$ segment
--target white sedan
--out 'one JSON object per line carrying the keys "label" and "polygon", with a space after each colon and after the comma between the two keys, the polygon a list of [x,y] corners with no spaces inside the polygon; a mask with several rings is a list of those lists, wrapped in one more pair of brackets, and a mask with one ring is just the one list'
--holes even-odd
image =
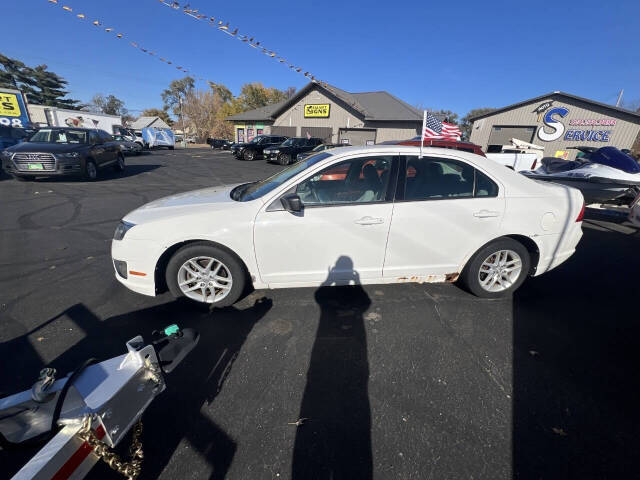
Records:
{"label": "white sedan", "polygon": [[582,235],[583,197],[579,191],[565,186],[534,181],[485,158],[467,152],[427,147],[421,159],[418,147],[384,146],[338,148],[317,153],[266,179],[237,185],[208,188],[158,199],[126,215],[117,227],[112,244],[112,255],[117,279],[132,291],[152,296],[164,291],[218,306],[229,306],[238,300],[249,283],[256,289],[331,285],[418,282],[457,282],[480,297],[499,297],[515,291],[529,275],[537,276],[554,268],[572,255]]}

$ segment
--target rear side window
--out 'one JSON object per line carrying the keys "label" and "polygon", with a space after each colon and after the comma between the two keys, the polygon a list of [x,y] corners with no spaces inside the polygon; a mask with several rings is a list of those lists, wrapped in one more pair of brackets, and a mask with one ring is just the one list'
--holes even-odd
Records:
{"label": "rear side window", "polygon": [[477,170],[476,171],[476,180],[475,197],[496,197],[498,194],[498,187],[496,183],[491,180],[488,176]]}
{"label": "rear side window", "polygon": [[417,157],[409,157],[407,163],[405,185],[405,201],[418,200],[469,197],[473,197],[474,187],[474,168],[464,163],[451,160],[425,157],[421,159]]}
{"label": "rear side window", "polygon": [[434,157],[425,157],[421,159],[417,157],[406,157],[406,168],[404,200],[410,201],[482,197],[496,197],[499,191],[497,184],[484,174],[465,162]]}

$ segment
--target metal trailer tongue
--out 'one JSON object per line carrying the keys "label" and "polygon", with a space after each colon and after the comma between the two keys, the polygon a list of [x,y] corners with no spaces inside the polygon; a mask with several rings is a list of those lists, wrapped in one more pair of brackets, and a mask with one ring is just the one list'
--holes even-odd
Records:
{"label": "metal trailer tongue", "polygon": [[[84,478],[101,457],[113,469],[132,479],[140,474],[142,464],[141,417],[148,406],[166,387],[163,374],[171,372],[197,344],[200,335],[193,329],[180,330],[176,325],[171,325],[162,332],[154,332],[154,342],[146,345],[140,335],[126,342],[128,353],[97,363],[92,359],[85,362],[75,371],[64,378],[55,380],[55,369],[45,367],[31,389],[0,400],[0,439],[4,447],[26,445],[39,441],[48,441],[12,479],[16,480]],[[113,450],[132,427],[134,429],[129,461],[123,461]]]}

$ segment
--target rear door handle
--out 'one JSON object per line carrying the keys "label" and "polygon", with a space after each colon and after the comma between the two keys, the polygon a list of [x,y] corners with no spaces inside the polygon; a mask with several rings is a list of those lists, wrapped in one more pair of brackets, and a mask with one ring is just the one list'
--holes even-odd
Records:
{"label": "rear door handle", "polygon": [[473,216],[479,218],[485,218],[498,217],[500,214],[500,212],[494,211],[484,210],[483,210],[473,213]]}
{"label": "rear door handle", "polygon": [[368,216],[366,216],[354,221],[356,222],[354,223],[361,225],[368,225],[383,224],[385,219],[381,218],[376,218]]}

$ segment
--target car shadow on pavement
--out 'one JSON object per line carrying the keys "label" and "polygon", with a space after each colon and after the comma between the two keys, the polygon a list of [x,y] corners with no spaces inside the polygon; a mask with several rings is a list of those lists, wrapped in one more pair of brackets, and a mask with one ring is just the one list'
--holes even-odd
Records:
{"label": "car shadow on pavement", "polygon": [[583,222],[584,236],[574,255],[563,265],[539,278],[529,279],[513,297],[513,477],[525,479],[552,478],[629,478],[636,475],[638,446],[637,433],[640,418],[637,402],[640,391],[637,342],[640,335],[638,299],[640,295],[640,256],[638,252],[640,233],[620,224],[625,221],[623,217],[608,228],[602,227],[588,219]]}
{"label": "car shadow on pavement", "polygon": [[[76,304],[42,325],[47,325],[57,321],[69,321],[85,334],[81,340],[46,365],[56,368],[60,377],[73,370],[85,359],[93,357],[102,360],[126,353],[125,341],[141,334],[146,341],[151,341],[151,332],[165,327],[167,321],[178,324],[181,328],[194,327],[200,334],[199,344],[171,374],[165,376],[167,388],[150,406],[143,416],[144,429],[143,438],[145,460],[141,478],[156,479],[167,468],[174,469],[175,475],[168,474],[169,478],[178,478],[186,472],[180,473],[179,467],[169,465],[172,457],[183,442],[208,464],[211,479],[224,479],[235,453],[236,444],[223,430],[201,413],[201,409],[212,402],[221,390],[239,352],[254,325],[271,309],[271,299],[259,298],[253,305],[243,309],[232,307],[212,311],[185,301],[175,301],[102,320],[82,304]],[[45,364],[32,346],[28,337],[38,333],[36,329],[0,345],[5,357],[13,358],[23,375],[20,390],[29,387]],[[11,476],[39,449],[26,448],[18,453],[0,449],[0,464]],[[114,479],[114,472],[101,462],[91,471],[91,478]],[[8,369],[2,369],[0,383],[5,389],[16,384]],[[128,439],[122,445],[125,452]]]}
{"label": "car shadow on pavement", "polygon": [[109,167],[100,170],[97,179],[92,181],[88,181],[81,176],[40,177],[29,181],[32,183],[45,183],[72,182],[95,183],[99,183],[105,181],[115,180],[134,176],[149,172],[164,167],[159,164],[127,164],[124,172],[118,172]]}
{"label": "car shadow on pavement", "polygon": [[[311,354],[295,438],[291,479],[368,479],[372,477],[371,415],[368,391],[369,367],[366,336],[363,316],[371,304],[371,300],[359,283],[359,277],[350,258],[342,255],[330,271],[326,280],[314,294],[321,311],[317,331]],[[355,285],[334,288],[337,279],[342,282],[351,279]]]}

